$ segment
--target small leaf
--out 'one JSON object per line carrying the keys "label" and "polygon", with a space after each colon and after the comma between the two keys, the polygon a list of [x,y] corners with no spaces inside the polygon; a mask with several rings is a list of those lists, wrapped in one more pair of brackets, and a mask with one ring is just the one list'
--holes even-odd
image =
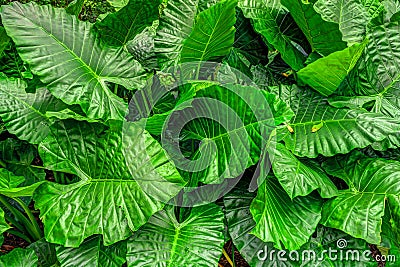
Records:
{"label": "small leaf", "polygon": [[275,177],[269,176],[265,180],[258,188],[257,197],[251,202],[250,210],[256,224],[251,233],[260,239],[265,242],[273,242],[276,248],[294,250],[298,249],[307,242],[309,238],[315,230],[318,223],[321,217],[322,200],[310,195],[306,197],[297,197],[292,201]]}

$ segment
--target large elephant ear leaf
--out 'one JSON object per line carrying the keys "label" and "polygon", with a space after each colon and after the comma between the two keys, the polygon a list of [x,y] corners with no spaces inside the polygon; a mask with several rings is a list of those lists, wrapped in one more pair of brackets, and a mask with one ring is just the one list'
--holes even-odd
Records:
{"label": "large elephant ear leaf", "polygon": [[293,257],[285,257],[285,260],[280,260],[278,256],[270,253],[271,251],[276,250],[271,242],[264,242],[250,233],[254,228],[256,224],[250,215],[250,205],[256,194],[247,191],[241,188],[237,188],[224,197],[224,201],[228,230],[233,242],[240,253],[244,257],[251,267],[293,267],[308,266],[337,267],[350,266],[355,267],[376,266],[376,262],[369,258],[364,259],[360,257],[360,262],[351,261],[351,258],[347,261],[338,261],[328,255],[325,251],[337,249],[337,241],[344,238],[347,242],[347,249],[356,251],[360,254],[368,250],[367,244],[364,240],[356,239],[338,230],[324,227],[319,225],[308,242],[303,245],[300,250],[295,251],[300,255],[304,255],[310,251],[315,252],[316,257],[305,257],[302,259],[293,252],[285,250],[286,254],[292,253]]}
{"label": "large elephant ear leaf", "polygon": [[335,108],[329,105],[326,98],[305,88],[293,87],[284,87],[281,92],[281,98],[288,102],[295,114],[293,118],[288,124],[290,128],[279,129],[279,133],[284,135],[282,138],[287,148],[297,156],[314,158],[321,154],[325,156],[332,156],[340,153],[344,154],[349,152],[355,148],[363,148],[375,142],[384,140],[388,136],[393,133],[398,132],[400,125],[398,120],[390,118],[381,114],[369,112],[363,109],[357,109]]}
{"label": "large elephant ear leaf", "polygon": [[[316,231],[310,239],[309,242],[302,247],[302,251],[298,251],[303,255],[307,255],[303,253],[311,251],[315,252],[316,257],[304,257],[301,266],[310,266],[333,267],[375,267],[377,263],[370,253],[369,255],[365,252],[370,252],[369,244],[363,240],[354,238],[339,230],[326,227],[319,225]],[[332,251],[337,249],[339,253],[352,251],[353,255],[360,255],[357,259],[352,257],[343,257],[340,261],[328,255],[327,251]],[[345,245],[345,248],[339,247]]]}
{"label": "large elephant ear leaf", "polygon": [[[268,136],[276,126],[291,119],[293,113],[286,104],[274,95],[250,86],[227,84],[223,86],[215,85],[198,91],[192,103],[193,108],[183,109],[176,118],[188,121],[182,132],[186,139],[194,139],[202,142],[200,149],[195,152],[193,158],[198,161],[201,155],[202,161],[196,164],[192,176],[193,181],[197,180],[207,184],[219,184],[226,178],[235,178],[243,173],[246,168],[256,164],[259,159]],[[206,168],[198,167],[207,160],[211,164]],[[215,151],[215,156],[209,152],[209,159],[205,156],[208,151]],[[207,119],[212,116],[214,120]],[[172,120],[171,125],[176,125]]]}
{"label": "large elephant ear leaf", "polygon": [[190,35],[198,9],[199,0],[169,0],[166,7],[160,17],[159,24],[154,42],[155,44],[155,50],[159,64],[162,69],[172,66],[179,63],[181,53],[184,40]]}
{"label": "large elephant ear leaf", "polygon": [[2,7],[1,17],[6,31],[16,44],[20,57],[29,64],[34,74],[38,75],[42,82],[48,84],[47,87],[53,95],[68,104],[79,104],[88,117],[106,120],[111,119],[121,120],[127,113],[127,104],[108,89],[107,82],[120,84],[129,89],[141,88],[144,79],[143,70],[140,64],[121,48],[117,49],[104,46],[96,36],[90,23],[80,21],[74,16],[67,14],[65,10],[53,8],[48,5],[40,6],[32,2],[24,5],[16,3]]}
{"label": "large elephant ear leaf", "polygon": [[342,35],[337,24],[332,22],[328,22],[322,19],[321,15],[316,12],[313,7],[316,0],[311,0],[307,1],[301,0],[282,0],[282,4],[289,10],[295,21],[306,37],[312,47],[312,51],[315,51],[325,56],[326,56],[333,52],[345,49],[346,47],[346,43],[342,41]]}
{"label": "large elephant ear leaf", "polygon": [[93,267],[105,266],[110,267],[119,267],[123,265],[126,261],[125,257],[126,251],[126,242],[124,241],[117,243],[107,247],[103,246],[102,240],[100,236],[93,236],[88,238],[81,244],[79,248],[66,248],[61,246],[57,246],[56,251],[58,259],[62,267],[74,267],[78,266]]}
{"label": "large elephant ear leaf", "polygon": [[[355,152],[349,155],[336,157],[329,160],[322,166],[332,175],[338,177],[344,180],[349,186],[349,190],[342,190],[337,197],[326,202],[323,208],[321,223],[329,227],[339,229],[357,238],[361,238],[370,243],[376,244],[380,244],[381,240],[381,234],[382,218],[384,215],[386,200],[392,196],[397,197],[400,195],[400,183],[398,178],[400,174],[400,163],[397,161],[378,158],[370,158],[358,152]],[[399,205],[392,201],[391,204]]]}
{"label": "large elephant ear leaf", "polygon": [[306,196],[316,189],[320,192],[321,197],[326,198],[330,198],[337,195],[337,189],[334,184],[325,173],[323,169],[315,162],[307,159],[300,159],[293,155],[283,144],[277,143],[272,152],[273,157],[272,164],[272,168],[276,177],[291,199],[292,199],[298,196]]}
{"label": "large elephant ear leaf", "polygon": [[[367,34],[368,43],[360,60],[338,89],[337,94],[340,95],[337,100],[348,105],[355,101],[360,100],[367,102],[373,112],[380,113],[395,118],[400,117],[400,92],[399,94],[400,78],[398,68],[400,61],[400,41],[395,38],[400,30],[400,21],[393,21],[395,22],[386,23],[369,28]],[[384,143],[377,144],[373,147],[382,151],[386,147],[400,147],[400,139],[397,132],[393,132]]]}
{"label": "large elephant ear leaf", "polygon": [[[308,85],[323,95],[327,96],[330,95],[336,91],[349,73],[355,66],[361,55],[367,42],[363,42],[362,44],[355,44],[343,50],[332,53],[311,63],[297,73],[299,84]],[[329,72],[325,71],[329,68]]]}
{"label": "large elephant ear leaf", "polygon": [[[244,188],[236,188],[228,194],[224,196],[225,216],[230,237],[231,237],[234,244],[246,261],[251,267],[296,267],[300,266],[300,263],[287,259],[287,261],[281,261],[276,258],[278,257],[269,258],[264,261],[260,260],[265,254],[274,249],[274,244],[271,242],[264,242],[250,232],[255,228],[256,224],[251,215],[250,210],[250,206],[253,199],[255,198],[256,194],[243,189]],[[261,251],[265,253],[260,253]]]}
{"label": "large elephant ear leaf", "polygon": [[138,34],[142,32],[146,27],[151,26],[153,22],[158,18],[159,14],[158,6],[161,4],[161,0],[153,0],[149,1],[143,0],[130,0],[128,4],[117,12],[108,15],[107,17],[97,24],[98,31],[105,43],[116,46],[122,46],[126,45],[128,41],[133,39]]}
{"label": "large elephant ear leaf", "polygon": [[229,54],[234,42],[235,36],[235,27],[236,17],[235,8],[237,4],[237,0],[224,0],[198,14],[194,27],[188,38],[184,41],[181,56],[181,62],[191,62],[212,60],[216,60]]}
{"label": "large elephant ear leaf", "polygon": [[303,62],[305,61],[305,57],[297,48],[290,39],[280,28],[280,22],[287,14],[279,0],[268,1],[246,0],[240,0],[238,4],[242,10],[245,17],[251,19],[255,31],[262,35],[265,40],[277,50],[280,52],[283,59],[289,66],[295,70],[298,70],[304,67]]}
{"label": "large elephant ear leaf", "polygon": [[78,247],[86,237],[96,234],[102,234],[106,245],[125,239],[145,223],[156,212],[162,209],[165,203],[177,194],[185,183],[175,168],[165,155],[160,145],[138,125],[129,123],[124,126],[124,136],[122,136],[122,127],[119,123],[112,126],[111,130],[100,124],[92,124],[70,120],[57,123],[51,128],[52,134],[40,144],[39,151],[45,167],[51,170],[72,173],[81,178],[79,182],[67,185],[48,183],[41,185],[36,191],[34,197],[36,207],[40,209],[40,216],[44,223],[45,238],[50,242],[72,247]]}
{"label": "large elephant ear leaf", "polygon": [[[315,230],[321,217],[322,200],[311,195],[304,197],[298,197],[293,200],[288,196],[275,177],[269,176],[259,185],[257,195],[253,200],[250,207],[250,211],[256,224],[251,233],[260,239],[265,242],[273,242],[275,247],[280,249],[285,248],[290,250],[294,250],[298,249],[307,242],[309,238]],[[274,218],[272,221],[270,218]]]}
{"label": "large elephant ear leaf", "polygon": [[352,70],[339,89],[338,94],[351,97],[354,96],[367,96],[373,98],[373,111],[397,118],[400,114],[399,88],[400,84],[400,76],[397,69],[400,62],[400,41],[393,37],[398,35],[400,27],[400,21],[388,23],[370,28],[367,35],[369,41],[359,62],[356,67]]}
{"label": "large elephant ear leaf", "polygon": [[323,19],[329,22],[337,23],[341,32],[343,36],[342,40],[350,44],[360,42],[364,39],[366,32],[367,24],[372,20],[372,14],[369,13],[366,5],[371,5],[372,0],[351,0],[347,1],[337,0],[318,0],[314,5],[314,9],[321,15]]}
{"label": "large elephant ear leaf", "polygon": [[190,215],[187,219],[180,223],[176,219],[173,207],[168,207],[164,210],[156,214],[132,237],[128,241],[128,247],[127,254],[128,266],[136,267],[145,266],[153,266],[157,267],[170,266],[197,266],[201,267],[216,266],[221,255],[224,242],[224,215],[221,208],[212,203],[205,205],[192,208]]}
{"label": "large elephant ear leaf", "polygon": [[38,144],[50,133],[49,126],[52,122],[50,118],[46,116],[46,112],[51,111],[56,112],[64,109],[68,106],[61,101],[52,96],[48,90],[44,88],[38,88],[35,93],[25,93],[26,86],[25,82],[18,79],[10,79],[2,77],[0,79],[0,116],[9,132],[16,135],[19,139],[28,141],[33,144]]}
{"label": "large elephant ear leaf", "polygon": [[0,267],[37,267],[38,265],[38,258],[34,250],[35,249],[29,248],[30,249],[15,248],[9,253],[0,257]]}

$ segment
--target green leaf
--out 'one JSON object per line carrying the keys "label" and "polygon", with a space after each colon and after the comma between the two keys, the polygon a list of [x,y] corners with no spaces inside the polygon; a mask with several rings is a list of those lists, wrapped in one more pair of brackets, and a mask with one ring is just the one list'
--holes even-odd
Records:
{"label": "green leaf", "polygon": [[333,183],[318,164],[312,161],[303,159],[299,159],[295,156],[282,144],[278,143],[275,149],[271,152],[273,156],[272,164],[272,168],[276,177],[291,199],[292,199],[298,196],[305,196],[309,194],[317,188],[322,198],[330,198],[338,195],[337,189]]}
{"label": "green leaf", "polygon": [[43,238],[33,243],[28,246],[29,249],[34,249],[38,258],[38,266],[49,267],[58,267],[60,263],[58,262],[56,254],[55,245],[48,242]]}
{"label": "green leaf", "polygon": [[98,32],[105,43],[115,46],[124,46],[138,34],[142,32],[147,27],[152,25],[153,21],[158,19],[159,13],[158,7],[162,1],[158,0],[147,1],[145,0],[130,0],[127,5],[122,8],[118,12],[107,15],[107,17],[100,22],[96,24]]}
{"label": "green leaf", "polygon": [[153,23],[153,25],[147,28],[137,35],[136,34],[135,38],[127,43],[126,46],[127,51],[146,69],[158,69],[157,57],[155,51],[155,46],[154,42],[156,34],[156,29],[158,25],[158,21],[157,23]]}
{"label": "green leaf", "polygon": [[323,19],[329,22],[337,23],[341,32],[343,36],[342,40],[350,44],[360,42],[364,39],[366,31],[366,27],[371,19],[366,7],[364,7],[362,0],[318,0],[314,5],[314,9],[320,14]]}
{"label": "green leaf", "polygon": [[382,236],[385,236],[390,239],[390,240],[395,246],[400,247],[400,197],[392,195],[388,195],[387,197],[387,201],[385,209],[385,214],[383,218],[382,229]]}
{"label": "green leaf", "polygon": [[29,69],[28,63],[24,63],[18,54],[16,50],[15,44],[13,44],[10,40],[10,43],[6,46],[2,57],[0,57],[0,72],[4,73],[7,77],[18,78],[23,79],[28,77],[26,76],[30,76],[32,75]]}
{"label": "green leaf", "polygon": [[108,3],[118,11],[119,10],[128,4],[129,0],[107,0]]}
{"label": "green leaf", "polygon": [[221,256],[224,239],[223,231],[224,231],[223,213],[220,207],[212,203],[205,205],[192,208],[190,215],[187,219],[180,223],[177,221],[173,208],[169,207],[165,210],[157,213],[132,237],[128,241],[128,250],[127,254],[128,266],[153,266],[157,267],[166,266],[197,266],[201,267],[216,266]]}
{"label": "green leaf", "polygon": [[15,248],[9,253],[0,257],[0,267],[36,267],[38,264],[38,259],[33,249],[29,249]]}
{"label": "green leaf", "polygon": [[386,20],[390,21],[391,20],[393,16],[397,15],[397,14],[400,10],[400,2],[396,0],[384,0],[382,3],[386,12]]}
{"label": "green leaf", "polygon": [[245,17],[251,19],[253,24],[254,30],[263,36],[267,42],[280,52],[283,59],[289,66],[295,70],[298,70],[304,67],[303,64],[305,57],[292,42],[289,37],[285,35],[279,27],[279,23],[287,14],[284,9],[279,0],[268,1],[264,0],[260,1],[256,0],[241,0],[238,5],[242,10]]}
{"label": "green leaf", "polygon": [[341,51],[334,52],[326,57],[320,58],[299,71],[297,75],[300,85],[308,85],[323,95],[327,96],[332,94],[339,86],[356,64],[362,53],[366,43],[361,44],[356,44]]}
{"label": "green leaf", "polygon": [[35,147],[25,142],[19,141],[10,138],[0,142],[0,159],[6,163],[6,168],[18,176],[25,176],[25,181],[21,186],[29,186],[38,182],[45,180],[46,173],[45,173],[44,169],[35,167],[33,164],[38,155],[37,150]]}
{"label": "green leaf", "polygon": [[301,0],[281,0],[282,4],[289,10],[295,21],[305,35],[312,47],[312,51],[316,51],[322,55],[326,56],[336,51],[343,50],[347,45],[342,40],[342,35],[337,24],[323,20],[320,15],[314,10],[313,6],[316,0],[310,0],[308,4],[306,4]]}
{"label": "green leaf", "polygon": [[[283,250],[285,253],[277,254],[278,250],[274,248],[272,243],[265,243],[252,234],[249,234],[255,225],[249,210],[251,201],[254,197],[254,193],[251,193],[243,189],[244,184],[224,197],[224,201],[226,213],[226,218],[230,235],[235,246],[251,267],[289,267],[310,266],[333,267],[353,267],[376,266],[376,262],[371,258],[367,258],[366,262],[362,257],[363,253],[370,250],[365,241],[359,239],[355,239],[341,231],[320,226],[316,230],[308,242],[302,246],[300,250],[294,251]],[[348,256],[350,260],[346,261],[346,252],[349,253],[348,251],[356,251],[354,255],[361,255],[359,260],[351,260],[352,254]],[[337,242],[341,239],[347,240],[347,245],[342,252],[338,249]],[[331,258],[329,258],[328,251],[332,251]],[[340,260],[340,254],[343,253],[343,260]],[[337,254],[333,251],[336,250]]]}
{"label": "green leaf", "polygon": [[36,90],[36,93],[25,93],[26,83],[18,79],[12,79],[0,78],[0,116],[5,124],[9,132],[16,135],[20,139],[29,141],[30,143],[37,144],[41,142],[49,134],[49,126],[53,122],[44,114],[48,111],[58,111],[68,107],[64,103],[52,96],[48,90],[44,88],[40,88]]}
{"label": "green leaf", "polygon": [[194,27],[189,36],[183,43],[181,55],[181,62],[201,62],[210,60],[215,61],[229,54],[234,42],[235,34],[235,27],[236,17],[235,8],[237,4],[237,0],[224,0],[198,14]]}
{"label": "green leaf", "polygon": [[[307,255],[301,265],[302,266],[340,267],[376,267],[377,263],[371,256],[371,254],[368,254],[371,250],[368,245],[364,240],[354,238],[338,230],[319,226],[316,231],[310,239],[310,241],[302,247],[302,251],[299,251],[303,256],[305,252],[310,253],[310,251],[315,253],[315,258],[311,258],[307,259]],[[313,254],[307,254],[312,256]]]}
{"label": "green leaf", "polygon": [[300,266],[300,262],[294,262],[290,260],[284,261],[278,260],[276,256],[272,259],[268,258],[264,261],[259,259],[258,255],[262,258],[265,254],[259,252],[264,251],[267,255],[269,257],[268,253],[273,250],[276,250],[271,242],[265,243],[254,235],[250,234],[256,225],[250,213],[250,205],[256,194],[247,191],[243,189],[244,185],[239,184],[240,187],[235,189],[235,190],[224,196],[225,213],[229,234],[235,246],[246,261],[251,267],[294,267]]}
{"label": "green leaf", "polygon": [[81,178],[79,182],[67,185],[48,183],[41,185],[36,191],[34,197],[36,207],[41,210],[40,217],[44,223],[45,238],[50,242],[70,247],[78,247],[86,237],[96,234],[102,234],[106,245],[125,239],[147,221],[150,216],[162,208],[166,202],[176,195],[185,183],[174,167],[168,160],[160,146],[155,140],[138,125],[126,123],[122,137],[122,126],[118,124],[114,125],[108,130],[102,125],[69,120],[57,123],[52,128],[52,134],[40,144],[39,151],[45,167],[51,170],[65,172],[74,174]]}
{"label": "green leaf", "polygon": [[[196,94],[196,91],[209,87],[216,84],[213,82],[201,82],[189,83],[182,87],[176,100],[173,96],[169,102],[162,101],[166,99],[159,99],[158,102],[161,102],[166,105],[165,108],[159,108],[158,103],[154,103],[154,99],[158,99],[163,92],[168,96],[167,92],[164,88],[160,89],[161,85],[158,80],[147,86],[143,89],[136,92],[131,101],[129,107],[130,109],[129,120],[136,120],[142,118],[146,118],[146,130],[155,135],[161,135],[164,128],[164,124],[170,115],[177,111],[184,109],[191,106],[192,101]],[[155,106],[151,111],[155,114],[148,114],[149,105]],[[155,79],[159,79],[158,75]],[[149,104],[149,100],[153,102]]]}
{"label": "green leaf", "polygon": [[[0,245],[2,245],[4,240],[4,238],[3,233],[7,231],[7,230],[12,228],[7,222],[5,219],[4,215],[5,215],[4,211],[1,207],[0,210]],[[1,263],[1,256],[0,258],[0,265]]]}
{"label": "green leaf", "polygon": [[[363,4],[366,8],[371,18],[375,18],[379,16],[380,14],[384,9],[384,5],[378,0],[362,0]],[[385,0],[382,2],[389,1],[393,1],[391,0]],[[396,1],[398,0],[393,0]]]}
{"label": "green leaf", "polygon": [[[355,148],[363,148],[377,141],[381,141],[391,134],[398,131],[400,126],[399,121],[377,113],[373,113],[362,109],[340,109],[329,106],[326,98],[319,95],[309,90],[293,86],[291,87],[284,87],[280,97],[289,103],[295,115],[288,125],[293,130],[292,134],[287,128],[281,128],[279,132],[287,148],[297,156],[315,158],[320,154],[326,156],[332,156],[340,153],[344,154],[349,152]],[[322,121],[324,126],[314,133],[312,130],[313,126],[320,124]]]}
{"label": "green leaf", "polygon": [[189,37],[190,33],[191,33],[195,18],[197,13],[199,0],[169,0],[165,9],[160,17],[159,24],[155,40],[155,50],[161,70],[177,64],[180,62],[180,56],[184,40]]}
{"label": "green leaf", "polygon": [[[393,255],[398,259],[400,255],[399,247],[400,247],[399,239],[400,241],[400,197],[391,195],[387,196],[387,205],[385,208],[385,214],[383,218],[382,227],[382,242],[384,247],[388,250],[386,254]],[[386,266],[395,266],[396,261],[392,261],[388,260]]]}
{"label": "green leaf", "polygon": [[0,57],[4,56],[3,55],[3,52],[7,47],[10,42],[10,38],[8,37],[6,32],[4,28],[5,27],[0,27]]}
{"label": "green leaf", "polygon": [[126,242],[117,243],[106,248],[102,243],[101,237],[97,236],[92,236],[87,239],[81,244],[79,248],[65,248],[61,246],[57,246],[56,250],[58,259],[61,265],[59,266],[68,267],[75,267],[79,266],[92,267],[98,267],[102,266],[113,267],[119,267],[123,265],[126,261],[125,257],[126,249]]}
{"label": "green leaf", "polygon": [[66,10],[69,14],[73,15],[78,16],[82,10],[82,9],[84,5],[85,0],[74,0],[67,6]]}
{"label": "green leaf", "polygon": [[19,187],[25,180],[26,179],[22,176],[17,176],[11,172],[1,167],[0,172],[0,194],[3,195],[10,197],[19,197],[32,196],[34,191],[36,190],[36,188],[43,182],[38,182],[29,186],[23,187]]}
{"label": "green leaf", "polygon": [[58,120],[62,120],[73,119],[79,121],[98,122],[99,122],[99,120],[87,118],[88,117],[83,116],[72,110],[68,108],[66,108],[59,111],[53,112],[55,111],[46,111],[45,116],[53,120],[58,119]]}
{"label": "green leaf", "polygon": [[369,30],[367,37],[369,41],[359,62],[342,85],[338,94],[345,96],[366,96],[375,97],[375,102],[372,108],[373,111],[397,118],[400,114],[399,88],[400,84],[400,75],[397,70],[398,64],[400,61],[400,41],[395,38],[400,30],[400,22],[395,22],[377,26]]}
{"label": "green leaf", "polygon": [[[349,102],[354,101],[351,99],[362,97],[374,98],[368,102],[372,111],[396,118],[400,117],[400,102],[399,97],[400,79],[400,75],[397,70],[400,59],[400,42],[395,38],[400,30],[400,22],[398,21],[372,27],[367,34],[369,41],[359,62],[342,84],[337,92],[338,95],[348,97]],[[393,132],[385,142],[387,144],[377,144],[378,148],[400,146],[400,141],[399,136]]]}
{"label": "green leaf", "polygon": [[246,57],[252,65],[263,64],[268,64],[268,47],[264,44],[262,39],[260,35],[255,32],[252,25],[250,20],[244,16],[243,12],[240,8],[236,8],[236,22],[235,27],[236,29],[234,46],[236,50]]}
{"label": "green leaf", "polygon": [[251,213],[256,223],[256,227],[250,232],[265,242],[273,242],[275,247],[280,249],[285,248],[289,250],[294,250],[298,249],[307,242],[309,238],[315,230],[318,223],[321,217],[322,200],[310,195],[306,197],[299,197],[291,200],[279,183],[274,177],[269,176],[265,180],[258,188],[257,196],[252,202],[250,208]]}
{"label": "green leaf", "polygon": [[22,176],[17,176],[15,175],[11,172],[3,168],[1,168],[0,171],[0,190],[14,188],[21,184],[26,179]]}
{"label": "green leaf", "polygon": [[107,47],[102,44],[93,31],[90,23],[80,21],[74,16],[68,14],[62,9],[55,9],[50,6],[39,6],[31,2],[24,5],[16,2],[6,6],[2,6],[2,21],[7,32],[16,44],[20,55],[31,67],[33,73],[39,76],[42,82],[48,84],[47,87],[53,95],[68,104],[79,104],[88,117],[102,120],[115,119],[120,120],[127,114],[127,106],[125,102],[109,90],[106,81],[120,84],[129,89],[136,89],[142,87],[143,70],[139,63],[129,56],[129,53],[122,50]]}
{"label": "green leaf", "polygon": [[[226,84],[222,86],[215,85],[198,91],[192,103],[193,108],[188,108],[178,112],[180,116],[176,116],[176,120],[189,121],[183,130],[185,140],[192,139],[202,141],[200,148],[193,157],[198,161],[201,154],[201,161],[194,165],[196,170],[201,170],[206,162],[210,162],[210,167],[204,170],[193,173],[192,178],[196,177],[200,181],[207,184],[220,183],[226,178],[235,178],[239,175],[248,167],[257,163],[268,135],[276,126],[290,119],[294,115],[286,104],[274,95],[250,86]],[[173,119],[170,125],[175,125]],[[203,114],[207,114],[205,119]],[[207,118],[211,116],[212,120]]]}
{"label": "green leaf", "polygon": [[223,63],[226,63],[231,67],[239,71],[244,74],[248,77],[252,78],[251,68],[251,64],[246,57],[242,54],[240,50],[236,48],[232,48],[229,55],[223,60]]}
{"label": "green leaf", "polygon": [[321,223],[329,227],[339,229],[357,238],[362,238],[368,242],[374,244],[380,244],[381,240],[381,229],[385,206],[385,199],[392,195],[395,196],[400,196],[400,183],[398,179],[400,168],[400,164],[398,161],[375,158],[370,158],[356,152],[349,155],[333,158],[325,162],[323,166],[328,173],[344,180],[348,184],[349,189],[340,191],[339,196],[329,201],[324,204]]}

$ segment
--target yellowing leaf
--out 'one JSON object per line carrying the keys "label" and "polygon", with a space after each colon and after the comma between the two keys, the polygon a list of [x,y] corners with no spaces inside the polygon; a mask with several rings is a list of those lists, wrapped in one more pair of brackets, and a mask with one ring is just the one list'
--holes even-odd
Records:
{"label": "yellowing leaf", "polygon": [[321,123],[312,126],[312,132],[314,133],[321,129],[323,127],[324,123],[323,122],[319,122]]}

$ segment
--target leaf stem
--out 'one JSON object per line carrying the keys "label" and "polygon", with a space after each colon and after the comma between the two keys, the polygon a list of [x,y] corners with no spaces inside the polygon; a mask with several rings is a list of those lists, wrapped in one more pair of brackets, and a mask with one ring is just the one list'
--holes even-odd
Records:
{"label": "leaf stem", "polygon": [[15,216],[17,220],[21,221],[21,222],[25,227],[27,231],[34,239],[39,240],[41,237],[40,233],[41,232],[37,233],[35,228],[31,223],[22,213],[22,212],[17,209],[10,204],[4,197],[0,195],[0,203],[1,203]]}
{"label": "leaf stem", "polygon": [[1,160],[0,161],[0,166],[4,168],[6,168],[6,163]]}
{"label": "leaf stem", "polygon": [[33,243],[31,239],[29,237],[22,233],[21,232],[10,229],[6,231],[8,233],[21,238],[28,242],[29,243]]}
{"label": "leaf stem", "polygon": [[231,253],[232,257],[233,267],[236,267],[235,258],[235,247],[233,243],[233,240],[232,242],[232,247],[231,251],[232,255]]}
{"label": "leaf stem", "polygon": [[5,163],[9,163],[14,165],[25,166],[25,168],[31,167],[36,168],[43,169],[47,170],[47,168],[42,166],[34,165],[21,164],[20,162],[6,161],[5,162]]}
{"label": "leaf stem", "polygon": [[33,226],[35,231],[34,231],[37,236],[34,237],[38,237],[38,240],[42,238],[43,236],[42,232],[34,216],[29,208],[21,199],[17,198],[13,198],[24,210],[27,215]]}
{"label": "leaf stem", "polygon": [[11,216],[10,216],[6,213],[5,212],[4,216],[6,220],[7,221],[11,223],[11,225],[18,229],[18,230],[22,232],[26,232],[26,230],[24,226],[19,223]]}
{"label": "leaf stem", "polygon": [[224,248],[223,249],[223,254],[230,265],[231,266],[233,267],[234,265],[232,261]]}

